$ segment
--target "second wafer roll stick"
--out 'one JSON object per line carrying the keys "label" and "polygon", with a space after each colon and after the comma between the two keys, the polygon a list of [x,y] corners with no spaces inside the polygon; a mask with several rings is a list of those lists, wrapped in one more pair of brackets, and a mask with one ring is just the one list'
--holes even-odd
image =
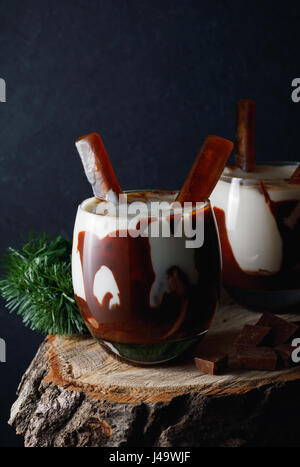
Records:
{"label": "second wafer roll stick", "polygon": [[203,202],[207,200],[213,190],[221,175],[231,152],[233,148],[233,143],[226,139],[213,135],[209,135],[205,140],[183,185],[176,199],[176,202],[184,203],[185,202]]}
{"label": "second wafer roll stick", "polygon": [[255,168],[255,118],[256,106],[254,101],[250,99],[240,99],[237,103],[237,122],[235,146],[235,160],[238,167],[247,172],[252,172]]}

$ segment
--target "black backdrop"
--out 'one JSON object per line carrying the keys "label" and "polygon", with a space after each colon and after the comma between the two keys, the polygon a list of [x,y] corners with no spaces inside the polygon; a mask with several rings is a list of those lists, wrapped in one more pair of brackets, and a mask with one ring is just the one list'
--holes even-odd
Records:
{"label": "black backdrop", "polygon": [[[300,106],[291,101],[291,80],[299,75],[299,31],[300,9],[299,2],[248,1],[138,0],[44,0],[34,1],[0,0],[0,76],[7,82],[7,103],[0,103],[0,220],[1,236],[0,255],[7,246],[20,244],[20,235],[26,236],[31,229],[71,236],[77,203],[91,193],[74,146],[74,138],[91,131],[100,131],[123,189],[180,186],[204,137],[211,133],[230,138],[234,138],[235,102],[239,97],[253,97],[257,103],[257,158],[261,160],[277,159],[298,160],[298,131],[300,119]],[[5,423],[20,377],[33,356],[41,338],[23,326],[19,319],[6,313],[2,302],[0,317],[0,336],[7,341],[7,363],[0,363],[0,446],[17,446],[23,443]]]}

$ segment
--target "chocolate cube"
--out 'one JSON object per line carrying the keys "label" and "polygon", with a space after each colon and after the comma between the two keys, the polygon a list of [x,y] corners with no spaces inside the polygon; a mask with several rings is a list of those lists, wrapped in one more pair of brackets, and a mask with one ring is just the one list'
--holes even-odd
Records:
{"label": "chocolate cube", "polygon": [[279,357],[279,362],[281,367],[288,368],[297,365],[299,365],[299,362],[294,362],[292,359],[292,352],[297,348],[295,347],[294,347],[290,344],[283,344],[276,346],[274,349],[277,353]]}
{"label": "chocolate cube", "polygon": [[271,327],[271,330],[268,336],[268,345],[275,346],[280,345],[285,343],[296,333],[299,328],[299,325],[287,321],[269,312],[264,312],[257,324],[257,325]]}
{"label": "chocolate cube", "polygon": [[223,373],[226,369],[228,364],[228,355],[224,354],[218,354],[214,354],[206,355],[202,354],[194,358],[194,361],[197,368],[199,370],[212,375]]}
{"label": "chocolate cube", "polygon": [[267,326],[256,325],[252,325],[246,324],[241,332],[238,336],[234,344],[237,349],[241,346],[258,346],[263,344],[266,338],[271,330],[271,328]]}
{"label": "chocolate cube", "polygon": [[237,355],[239,361],[242,367],[246,369],[253,370],[275,370],[276,368],[278,358],[276,352],[272,349],[268,347],[250,347],[242,346],[238,348]]}

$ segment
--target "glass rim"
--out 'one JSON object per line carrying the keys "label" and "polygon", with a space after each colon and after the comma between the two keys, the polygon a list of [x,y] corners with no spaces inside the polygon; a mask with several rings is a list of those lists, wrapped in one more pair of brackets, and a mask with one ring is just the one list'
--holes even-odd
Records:
{"label": "glass rim", "polygon": [[[246,185],[259,185],[261,181],[262,181],[268,184],[277,183],[287,184],[291,180],[288,178],[281,177],[265,178],[261,177],[261,178],[240,177],[231,175],[230,174],[226,175],[222,173],[220,180],[228,182],[233,180],[242,181]],[[295,168],[300,165],[300,161],[260,161],[255,164],[257,166],[294,166]],[[292,184],[296,187],[298,184]],[[229,167],[227,165],[224,170]]]}
{"label": "glass rim", "polygon": [[[97,200],[102,201],[108,201],[106,200],[100,200],[102,199],[95,197],[97,196],[93,196],[83,200],[79,205],[78,208],[79,209],[84,212],[93,216],[101,217],[101,214],[98,214],[94,212],[87,210],[87,206],[92,203],[92,202]],[[157,189],[140,189],[136,190],[124,190],[123,194],[137,193],[154,192],[173,193],[175,194],[179,192],[179,190]],[[206,208],[207,206],[211,206],[211,203],[209,197],[203,204],[202,209]],[[117,217],[119,216],[107,216],[112,219]]]}

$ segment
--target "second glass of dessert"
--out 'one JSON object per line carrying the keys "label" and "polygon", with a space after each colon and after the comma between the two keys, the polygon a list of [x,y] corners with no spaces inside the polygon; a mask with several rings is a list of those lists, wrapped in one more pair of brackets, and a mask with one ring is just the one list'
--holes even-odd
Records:
{"label": "second glass of dessert", "polygon": [[299,163],[280,162],[254,163],[254,115],[255,107],[253,101],[243,100],[238,103],[238,125],[236,151],[236,163],[225,168],[221,178],[211,196],[211,200],[217,220],[221,243],[223,263],[223,283],[229,292],[239,303],[253,309],[280,312],[296,310],[300,303],[300,173]]}

